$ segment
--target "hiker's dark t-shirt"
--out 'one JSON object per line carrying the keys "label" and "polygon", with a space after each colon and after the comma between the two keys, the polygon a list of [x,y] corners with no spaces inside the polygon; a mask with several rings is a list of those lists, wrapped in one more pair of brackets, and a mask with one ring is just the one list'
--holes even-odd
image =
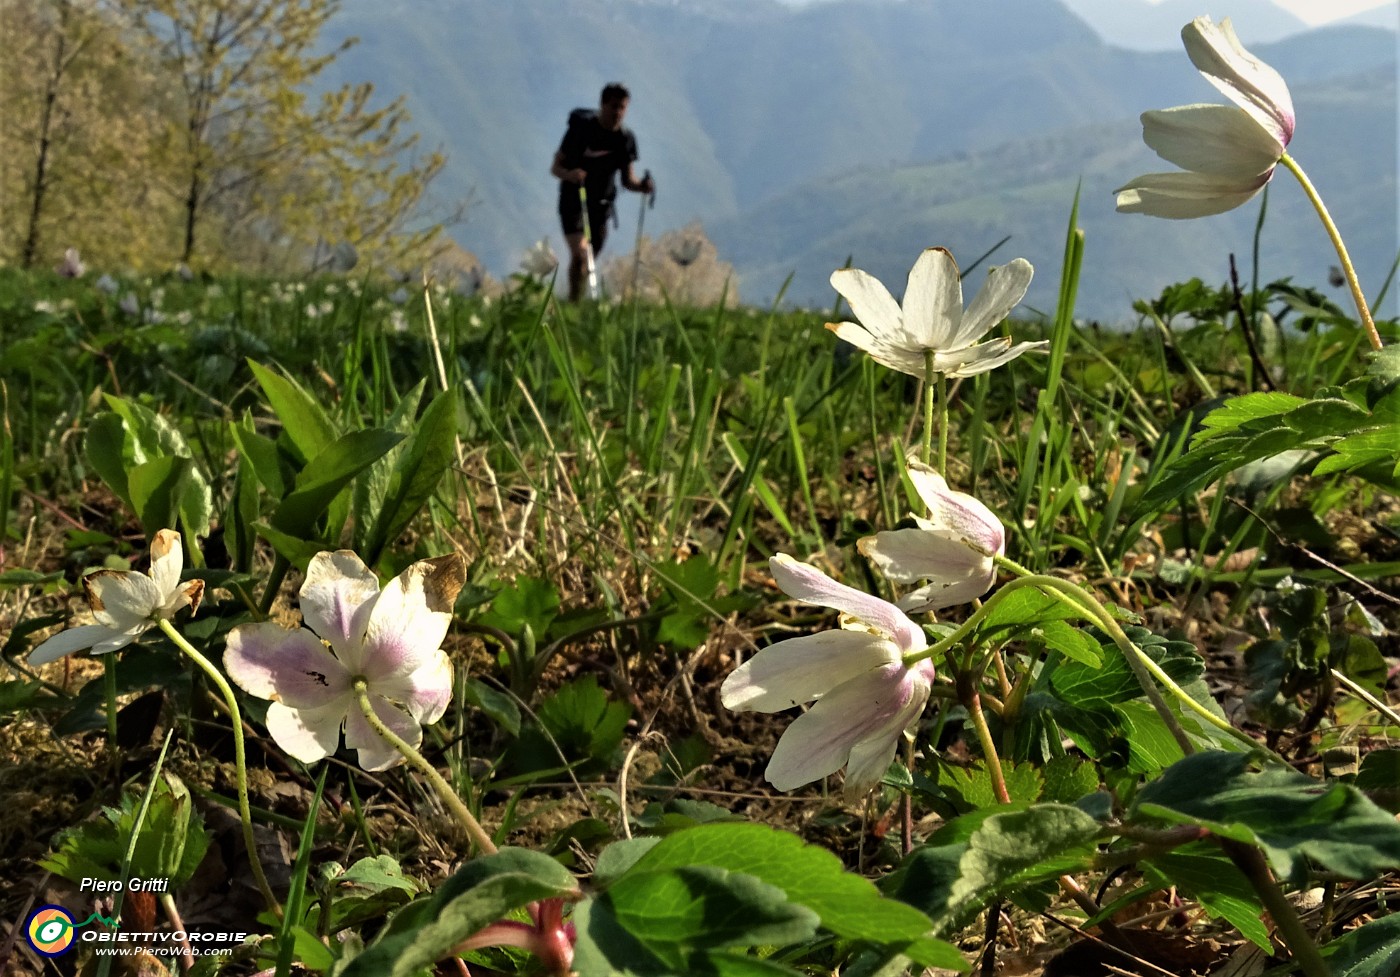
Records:
{"label": "hiker's dark t-shirt", "polygon": [[[566,169],[582,168],[588,173],[584,185],[591,203],[612,200],[617,194],[615,176],[638,158],[637,143],[630,129],[609,130],[600,125],[596,113],[568,127],[559,148]],[[570,197],[577,203],[577,185],[567,181],[560,181],[560,202]]]}

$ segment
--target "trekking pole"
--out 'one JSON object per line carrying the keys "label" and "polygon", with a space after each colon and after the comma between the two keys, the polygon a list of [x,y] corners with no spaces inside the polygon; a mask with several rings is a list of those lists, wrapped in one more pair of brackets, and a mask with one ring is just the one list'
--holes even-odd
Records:
{"label": "trekking pole", "polygon": [[587,285],[590,299],[597,301],[599,296],[598,280],[593,249],[588,206],[585,187],[581,183],[578,190],[582,215],[587,276]]}
{"label": "trekking pole", "polygon": [[[646,202],[639,207],[639,216],[638,227],[634,252],[634,263],[632,281],[634,303],[640,294],[640,284],[639,279],[641,260],[641,250],[643,235],[644,218],[647,209],[654,208],[656,194],[654,187]],[[643,179],[643,183],[650,181],[650,170],[645,170]]]}

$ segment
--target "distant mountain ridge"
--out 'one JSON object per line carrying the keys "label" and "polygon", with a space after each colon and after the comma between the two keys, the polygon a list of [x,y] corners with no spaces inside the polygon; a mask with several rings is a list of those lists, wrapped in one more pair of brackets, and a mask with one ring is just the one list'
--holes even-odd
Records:
{"label": "distant mountain ridge", "polygon": [[[1147,170],[1169,169],[1141,146],[1136,119],[1144,109],[1222,98],[1197,75],[1181,52],[1143,53],[1112,47],[1065,7],[1045,0],[855,0],[793,8],[772,0],[412,0],[347,0],[332,26],[336,35],[363,38],[333,66],[331,81],[371,79],[383,94],[406,93],[426,147],[443,146],[451,159],[434,192],[444,200],[471,197],[466,223],[450,232],[497,274],[510,272],[527,244],[547,234],[559,244],[549,163],[571,107],[593,103],[603,82],[623,79],[635,94],[627,121],[661,189],[645,230],[657,234],[699,218],[738,272],[744,299],[763,302],[794,271],[793,301],[826,303],[832,254],[874,271],[900,253],[905,270],[923,245],[950,244],[965,258],[1010,232],[1017,238],[1001,258],[1059,247],[1075,183],[1083,175],[1086,219],[1114,187]],[[1255,50],[1287,76],[1299,106],[1298,156],[1309,169],[1328,171],[1330,156],[1347,156],[1337,175],[1357,184],[1323,188],[1343,229],[1388,221],[1367,261],[1387,267],[1395,251],[1395,35],[1372,27],[1321,29]],[[1152,268],[1211,268],[1224,260],[1212,222],[1164,222],[1113,215],[1118,226],[1096,233],[1131,236],[1114,253],[1160,252]],[[1144,273],[1142,286],[1085,279],[1080,307],[1093,315],[1127,315],[1125,293],[1146,294],[1156,276]],[[609,254],[630,251],[638,199],[623,193]],[[1279,272],[1324,277],[1311,267],[1280,266]],[[950,185],[970,188],[961,202],[941,192]],[[1355,215],[1334,201],[1356,199]]]}

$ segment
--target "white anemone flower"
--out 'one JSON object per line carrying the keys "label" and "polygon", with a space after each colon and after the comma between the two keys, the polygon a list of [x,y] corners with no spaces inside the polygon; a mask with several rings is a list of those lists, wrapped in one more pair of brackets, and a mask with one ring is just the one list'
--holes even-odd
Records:
{"label": "white anemone flower", "polygon": [[543,278],[552,274],[558,265],[558,259],[547,239],[543,238],[526,249],[520,264],[521,272],[530,277]]}
{"label": "white anemone flower", "polygon": [[905,657],[928,648],[923,630],[895,605],[832,580],[820,570],[781,553],[770,560],[770,569],[779,587],[793,598],[842,611],[842,628],[782,641],[763,649],[727,677],[721,689],[722,704],[734,711],[778,712],[815,699],[815,704],[783,733],[764,774],[776,789],[788,791],[822,778],[846,766],[846,794],[854,798],[879,782],[893,758],[902,734],[917,721],[927,702],[934,674],[933,662],[926,659],[907,665]]}
{"label": "white anemone flower", "polygon": [[441,646],[451,622],[453,603],[464,581],[464,566],[456,555],[415,562],[380,591],[379,581],[353,551],[321,552],[311,559],[299,601],[306,627],[293,631],[271,622],[240,625],[229,634],[223,663],[231,679],[251,695],[272,700],[265,719],[269,733],[286,753],[308,764],[335,752],[344,726],[346,746],[357,751],[361,768],[379,772],[400,763],[402,756],[371,727],[358,704],[354,684],[363,679],[376,715],[389,729],[416,749],[422,741],[422,726],[440,720],[451,698],[452,666]]}
{"label": "white anemone flower", "polygon": [[902,309],[880,281],[860,269],[840,269],[831,274],[830,283],[847,302],[859,322],[827,323],[828,330],[870,354],[881,365],[921,378],[925,376],[925,353],[933,352],[933,371],[952,377],[965,377],[986,372],[1029,351],[1049,346],[1043,341],[1014,344],[1009,336],[982,343],[976,342],[1003,320],[1024,295],[1033,275],[1033,266],[1022,257],[992,269],[972,304],[964,312],[959,272],[952,254],[943,248],[929,248],[922,253],[909,273]]}
{"label": "white anemone flower", "polygon": [[45,664],[77,651],[91,648],[94,654],[108,653],[126,646],[161,620],[171,618],[185,606],[197,609],[205,585],[202,580],[181,581],[183,558],[180,533],[165,528],[157,532],[150,548],[151,562],[149,575],[132,571],[99,570],[82,579],[87,599],[97,623],[70,628],[41,643],[27,659],[32,666]]}
{"label": "white anemone flower", "polygon": [[898,600],[898,607],[910,614],[939,609],[974,600],[991,588],[997,575],[993,557],[1005,553],[1004,526],[984,504],[967,494],[950,490],[944,478],[928,466],[912,460],[908,466],[908,476],[928,510],[927,518],[915,518],[917,527],[883,532],[861,539],[856,546],[886,578],[899,583],[931,581]]}
{"label": "white anemone flower", "polygon": [[1288,87],[1278,72],[1243,49],[1227,17],[1218,26],[1208,17],[1198,17],[1183,29],[1182,38],[1189,57],[1201,74],[1236,105],[1195,104],[1142,114],[1143,140],[1161,157],[1187,171],[1143,175],[1116,191],[1118,211],[1176,219],[1206,216],[1228,211],[1249,201],[1269,182],[1294,133],[1295,115]]}

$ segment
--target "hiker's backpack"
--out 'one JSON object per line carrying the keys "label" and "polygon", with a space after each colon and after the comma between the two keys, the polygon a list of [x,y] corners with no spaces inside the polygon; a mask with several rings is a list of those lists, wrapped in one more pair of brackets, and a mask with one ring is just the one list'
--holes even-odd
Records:
{"label": "hiker's backpack", "polygon": [[568,129],[572,131],[579,127],[583,126],[597,118],[598,114],[596,109],[584,107],[580,107],[571,111],[568,118]]}

